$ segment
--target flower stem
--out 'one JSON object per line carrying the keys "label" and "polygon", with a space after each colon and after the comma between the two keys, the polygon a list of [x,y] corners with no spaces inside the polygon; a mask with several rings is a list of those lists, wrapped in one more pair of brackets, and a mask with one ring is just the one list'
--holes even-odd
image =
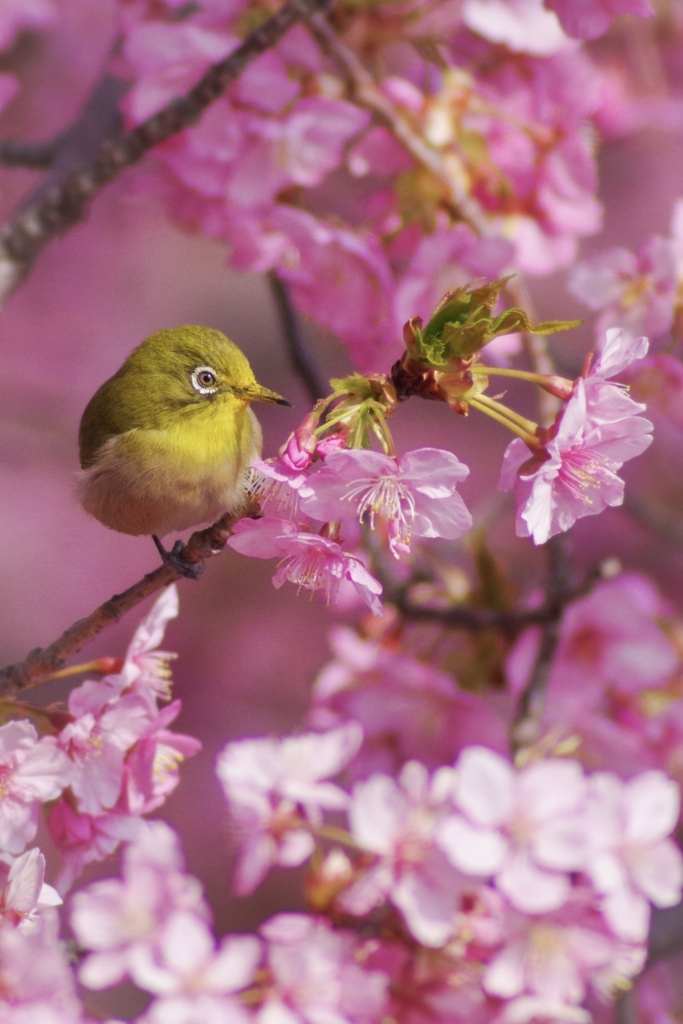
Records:
{"label": "flower stem", "polygon": [[497,375],[522,380],[535,384],[554,396],[565,400],[571,395],[573,387],[573,381],[558,375],[538,373],[533,371],[516,370],[503,367],[491,367],[476,363],[471,366],[470,371],[473,375],[488,376]]}
{"label": "flower stem", "polygon": [[542,443],[536,433],[538,428],[536,423],[524,417],[488,396],[482,394],[466,398],[468,403],[502,424],[522,439],[532,449],[542,448]]}

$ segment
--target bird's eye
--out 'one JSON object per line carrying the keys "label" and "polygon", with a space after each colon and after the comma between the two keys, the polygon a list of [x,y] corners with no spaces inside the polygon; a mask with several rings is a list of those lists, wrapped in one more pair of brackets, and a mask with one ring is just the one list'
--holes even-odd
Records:
{"label": "bird's eye", "polygon": [[217,375],[213,368],[206,366],[199,366],[194,369],[191,374],[191,381],[193,388],[201,395],[214,394],[217,390]]}

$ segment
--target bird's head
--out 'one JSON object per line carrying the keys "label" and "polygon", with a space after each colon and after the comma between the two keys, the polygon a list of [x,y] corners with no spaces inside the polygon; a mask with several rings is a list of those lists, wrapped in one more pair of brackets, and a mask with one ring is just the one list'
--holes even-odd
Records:
{"label": "bird's head", "polygon": [[185,408],[201,407],[208,403],[231,397],[246,404],[256,401],[285,405],[290,404],[286,399],[257,382],[247,358],[236,344],[219,331],[201,326],[186,325],[159,331],[147,338],[131,353],[120,372],[139,386],[144,382],[147,403],[169,414]]}

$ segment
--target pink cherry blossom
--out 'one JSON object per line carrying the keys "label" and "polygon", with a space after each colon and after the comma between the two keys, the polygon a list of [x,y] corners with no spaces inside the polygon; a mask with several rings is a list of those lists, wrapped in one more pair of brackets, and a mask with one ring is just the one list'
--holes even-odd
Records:
{"label": "pink cherry blossom", "polygon": [[152,1000],[143,1015],[135,1018],[135,1024],[223,1024],[227,1021],[231,1024],[253,1024],[253,1014],[232,995],[216,995],[199,992],[188,995],[162,997]]}
{"label": "pink cherry blossom", "polygon": [[634,361],[643,359],[649,350],[649,343],[647,338],[643,336],[637,336],[620,328],[608,328],[605,333],[605,339],[601,346],[598,358],[589,368],[584,377],[587,387],[623,373]]}
{"label": "pink cherry blossom", "polygon": [[[560,744],[571,743],[580,761],[594,768],[608,768],[626,779],[648,768],[661,768],[677,776],[682,726],[677,698],[677,675],[681,657],[665,626],[671,615],[671,609],[647,577],[626,572],[612,580],[601,582],[589,596],[574,603],[565,613],[552,669],[541,724],[544,734]],[[528,680],[538,647],[537,630],[529,630],[519,639],[506,663],[506,674],[513,692],[519,694]]]}
{"label": "pink cherry blossom", "polygon": [[602,311],[596,323],[596,336],[601,337],[609,325],[619,326],[636,335],[643,333],[657,337],[670,331],[673,322],[677,285],[675,252],[672,240],[652,235],[643,244],[636,255],[622,248],[615,248],[577,264],[569,275],[569,289],[579,298],[592,308]]}
{"label": "pink cherry blossom", "polygon": [[[510,912],[506,915],[502,948],[495,954],[484,970],[482,984],[487,994],[508,1000],[505,1019],[531,1022],[538,1019],[563,1020],[591,1020],[584,1014],[571,1014],[582,1004],[592,982],[600,972],[612,967],[618,958],[618,944],[604,927],[590,902],[579,894],[571,903],[554,913],[540,917],[523,915],[518,912]],[[643,947],[634,967],[633,974],[643,965],[646,951]]]}
{"label": "pink cherry blossom", "polygon": [[556,12],[564,30],[570,35],[583,39],[593,39],[606,32],[615,16],[624,13],[645,17],[652,15],[653,11],[648,0],[544,0],[546,7]]}
{"label": "pink cherry blossom", "polygon": [[471,526],[472,519],[455,488],[470,472],[452,453],[435,449],[421,449],[407,453],[398,460],[378,452],[356,449],[345,449],[330,453],[319,471],[311,475],[300,489],[302,510],[315,518],[331,521],[357,517],[361,522],[367,519],[371,528],[375,528],[375,519],[382,520],[388,527],[390,548],[395,556],[409,551],[410,536],[457,538]]}
{"label": "pink cherry blossom", "polygon": [[59,745],[69,756],[73,765],[71,788],[76,797],[79,809],[88,814],[98,814],[113,807],[119,798],[123,781],[125,754],[148,728],[150,713],[147,700],[133,694],[111,699],[112,689],[106,682],[92,683],[86,682],[72,692],[69,699],[69,709],[73,718],[59,734]]}
{"label": "pink cherry blossom", "polygon": [[363,962],[373,947],[353,932],[334,928],[325,920],[302,914],[281,914],[265,922],[260,931],[267,944],[267,962],[271,979],[264,1001],[256,1016],[257,1024],[314,1024],[325,1021],[335,1024],[373,1024],[384,1017],[387,1005],[389,979],[383,971],[371,968]]}
{"label": "pink cherry blossom", "polygon": [[164,925],[177,913],[189,913],[203,919],[207,914],[200,887],[196,880],[184,874],[178,841],[170,827],[161,822],[141,824],[136,840],[127,847],[123,859],[121,879],[107,879],[94,883],[74,896],[71,903],[71,924],[80,946],[90,951],[81,966],[80,976],[83,983],[92,988],[106,987],[128,976],[136,981],[138,968],[144,974],[149,948],[155,948],[162,936]]}
{"label": "pink cherry blossom", "polygon": [[349,810],[349,822],[352,835],[360,847],[376,855],[376,863],[339,898],[340,905],[351,913],[364,914],[388,900],[400,911],[411,934],[426,947],[442,947],[458,930],[461,898],[469,885],[452,866],[436,841],[438,823],[448,811],[447,789],[450,778],[448,769],[443,769],[431,780],[423,766],[416,762],[408,762],[396,779],[378,774],[354,785]]}
{"label": "pink cherry blossom", "polygon": [[361,637],[350,628],[338,627],[330,633],[334,657],[322,670],[315,683],[309,722],[319,728],[328,728],[341,722],[356,721],[363,727],[363,746],[349,767],[355,778],[378,772],[393,774],[407,761],[416,759],[430,769],[452,762],[461,749],[473,743],[482,743],[501,751],[508,747],[504,721],[477,696],[460,689],[454,677],[414,657],[393,641],[384,643]]}
{"label": "pink cherry blossom", "polygon": [[273,507],[278,515],[289,518],[295,518],[299,512],[299,491],[306,481],[308,475],[305,470],[312,460],[312,455],[306,453],[299,461],[306,464],[301,468],[295,467],[286,453],[282,458],[269,460],[255,459],[251,466],[255,473],[249,489],[258,499],[262,507]]}
{"label": "pink cherry blossom", "polygon": [[3,922],[10,920],[15,922],[23,929],[35,927],[42,910],[59,905],[62,901],[55,889],[44,882],[45,870],[45,858],[38,848],[33,848],[18,856],[7,872],[6,883],[0,897],[0,912]]}
{"label": "pink cherry blossom", "polygon": [[0,850],[3,855],[20,854],[37,833],[39,807],[44,802],[56,799],[73,780],[73,766],[66,754],[59,748],[53,737],[39,738],[33,725],[26,720],[10,722],[0,727],[0,776],[2,780],[2,790],[0,794]]}
{"label": "pink cherry blossom", "polygon": [[283,185],[291,183],[307,186],[317,185],[342,162],[344,146],[367,126],[370,116],[367,111],[344,101],[318,96],[310,96],[298,101],[287,118],[264,122],[262,130],[275,149],[274,157],[286,173]]}
{"label": "pink cherry blossom", "polygon": [[647,355],[630,376],[630,390],[636,401],[647,403],[649,409],[663,415],[679,430],[683,429],[683,365],[680,359],[665,352]]}
{"label": "pink cherry blossom", "polygon": [[582,769],[576,762],[553,759],[536,762],[518,772],[501,756],[483,747],[470,747],[460,755],[456,767],[454,802],[472,827],[457,818],[444,820],[439,829],[439,842],[453,864],[471,874],[476,863],[481,863],[483,873],[494,875],[497,888],[504,893],[516,908],[527,913],[539,913],[557,909],[568,900],[571,886],[568,872],[580,869],[586,861],[584,837],[585,826],[581,813],[587,795]]}
{"label": "pink cherry blossom", "polygon": [[680,806],[679,787],[661,772],[650,770],[626,782],[609,773],[596,773],[590,780],[591,816],[590,836],[592,848],[587,870],[594,886],[603,895],[602,908],[606,919],[616,935],[628,941],[644,942],[647,937],[650,918],[650,903],[660,907],[674,906],[680,901],[683,888],[683,856],[669,836],[677,824]]}
{"label": "pink cherry blossom", "polygon": [[506,450],[499,486],[505,491],[514,487],[516,503],[516,531],[519,537],[531,536],[536,544],[542,544],[556,534],[568,530],[578,518],[598,514],[609,506],[619,505],[623,502],[624,484],[617,471],[623,463],[643,451],[651,442],[651,423],[639,415],[644,408],[631,400],[615,385],[589,377],[585,382],[581,378],[575,383],[573,394],[559,415],[554,434],[539,454],[530,458],[528,448],[521,439],[514,439]]}
{"label": "pink cherry blossom", "polygon": [[[156,710],[156,699],[170,699],[170,676],[169,661],[176,657],[175,653],[157,649],[163,640],[168,621],[178,616],[178,595],[176,585],[172,584],[163,591],[147,615],[138,626],[126,653],[120,676],[120,685],[123,690],[147,697]],[[119,681],[108,675],[105,680],[114,686]]]}
{"label": "pink cherry blossom", "polygon": [[130,65],[138,69],[139,79],[135,87],[127,94],[124,106],[126,114],[137,123],[155,113],[174,96],[182,95],[198,80],[210,64],[224,58],[236,43],[224,32],[198,25],[190,20],[175,24],[147,21],[129,26],[125,39],[125,56]]}
{"label": "pink cherry blossom", "polygon": [[[580,733],[582,716],[592,708],[600,708],[602,715],[608,715],[607,694],[636,693],[663,687],[679,664],[679,655],[674,645],[662,629],[661,623],[670,611],[649,578],[633,573],[624,573],[614,579],[601,582],[590,595],[577,601],[568,608],[563,620],[557,653],[552,668],[547,705],[547,721],[559,724],[564,717]],[[519,694],[527,681],[537,649],[536,632],[528,631],[518,642],[507,661],[506,674],[513,691]]]}
{"label": "pink cherry blossom", "polygon": [[[585,54],[573,46],[541,59],[496,49],[497,59],[488,64],[486,55],[491,53],[491,45],[472,36],[458,35],[453,44],[456,63],[474,67],[471,108],[458,113],[456,122],[481,139],[487,158],[471,161],[467,168],[472,176],[471,190],[487,212],[491,233],[510,240],[515,246],[515,264],[533,274],[545,274],[554,268],[570,264],[575,256],[578,236],[595,233],[601,221],[601,208],[595,194],[595,165],[588,141],[580,128],[599,105],[599,76]],[[436,98],[436,108],[449,105],[448,88],[457,90],[453,101],[462,103],[462,85],[445,80],[443,94]]]}
{"label": "pink cherry blossom", "polygon": [[373,235],[334,225],[300,210],[282,206],[269,219],[273,229],[286,234],[287,246],[282,259],[281,276],[289,284],[296,306],[343,338],[350,349],[354,364],[364,372],[381,371],[400,354],[400,327],[393,310],[393,280],[387,257]]}
{"label": "pink cherry blossom", "polygon": [[495,43],[502,43],[514,51],[530,53],[539,56],[547,56],[567,46],[567,39],[555,15],[543,7],[538,0],[465,0],[462,14],[464,22],[468,28]]}
{"label": "pink cherry blossom", "polygon": [[34,928],[25,929],[3,924],[0,928],[0,961],[2,965],[2,988],[0,992],[0,1018],[8,1024],[86,1024],[76,992],[75,980],[65,947],[58,934],[58,919],[51,915],[41,915]]}
{"label": "pink cherry blossom", "polygon": [[229,799],[254,790],[291,800],[299,805],[310,820],[318,820],[320,808],[338,808],[346,807],[348,797],[338,786],[325,780],[338,774],[359,749],[363,733],[358,725],[350,723],[324,733],[311,733],[279,740],[273,739],[241,740],[228,744],[220,755],[217,764],[217,772]]}
{"label": "pink cherry blossom", "polygon": [[124,774],[122,789],[122,803],[128,813],[139,815],[149,813],[163,804],[166,798],[177,787],[179,780],[178,769],[183,760],[196,754],[201,748],[200,741],[190,736],[172,732],[167,727],[177,716],[182,708],[179,700],[160,710],[140,736],[125,759]]}
{"label": "pink cherry blossom", "polygon": [[249,895],[258,887],[272,867],[276,865],[288,868],[297,867],[310,858],[315,848],[315,842],[309,827],[303,820],[295,804],[288,800],[272,801],[266,794],[254,789],[230,797],[230,819],[237,849],[232,881],[232,891],[239,896]]}
{"label": "pink cherry blossom", "polygon": [[[253,980],[255,970],[262,954],[259,939],[252,935],[226,936],[218,948],[210,928],[203,917],[186,910],[179,910],[172,913],[161,925],[154,944],[143,944],[137,952],[135,967],[135,980],[137,985],[149,992],[163,997],[163,1003],[157,1006],[156,1013],[161,1014],[163,1008],[172,1017],[185,1003],[197,1013],[196,997],[226,997],[247,987]],[[237,1000],[223,1000],[223,1012],[228,1013],[231,1009],[240,1010]]]}
{"label": "pink cherry blossom", "polygon": [[319,535],[298,531],[296,525],[290,521],[266,517],[258,520],[240,520],[227,543],[239,553],[260,558],[281,557],[273,584],[278,588],[288,581],[311,591],[324,590],[329,601],[336,597],[340,584],[345,580],[350,582],[374,614],[381,614],[381,604],[378,596],[382,591],[381,584],[373,577],[358,558],[344,551],[339,544]]}
{"label": "pink cherry blossom", "polygon": [[335,730],[276,740],[244,740],[228,744],[220,754],[217,763],[217,773],[226,795],[239,836],[239,853],[234,882],[235,891],[242,895],[254,890],[274,863],[290,867],[304,863],[315,847],[309,826],[321,823],[323,809],[341,809],[346,807],[349,797],[339,786],[326,780],[340,772],[358,749],[362,736],[359,725],[350,723]]}
{"label": "pink cherry blossom", "polygon": [[73,807],[67,798],[63,797],[52,807],[48,819],[48,825],[52,839],[59,852],[62,863],[56,885],[59,892],[64,893],[69,890],[87,864],[107,859],[115,852],[121,842],[133,840],[143,826],[141,820],[118,812],[90,815],[79,812]]}

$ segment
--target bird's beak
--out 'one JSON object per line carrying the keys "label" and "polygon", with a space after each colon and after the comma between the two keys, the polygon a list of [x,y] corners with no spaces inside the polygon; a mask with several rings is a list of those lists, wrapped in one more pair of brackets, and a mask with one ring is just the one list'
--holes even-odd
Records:
{"label": "bird's beak", "polygon": [[242,393],[248,401],[256,401],[282,405],[283,406],[292,407],[290,402],[278,394],[258,384],[254,385],[244,389]]}

